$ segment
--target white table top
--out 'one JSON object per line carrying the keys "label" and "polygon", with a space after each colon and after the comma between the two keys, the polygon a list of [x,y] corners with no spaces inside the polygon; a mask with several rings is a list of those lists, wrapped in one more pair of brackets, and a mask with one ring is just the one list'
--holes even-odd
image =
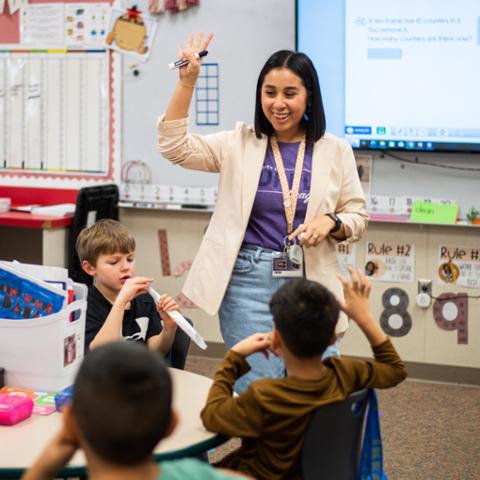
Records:
{"label": "white table top", "polygon": [[[155,457],[157,461],[172,458],[197,455],[222,443],[226,438],[208,431],[203,427],[199,414],[205,403],[212,380],[206,377],[186,371],[175,369],[170,369],[174,387],[173,403],[179,415],[179,423],[171,436],[163,440],[155,450]],[[0,478],[15,478],[36,459],[54,433],[60,430],[61,422],[61,415],[56,412],[47,416],[33,415],[28,419],[13,426],[0,426]],[[76,476],[85,474],[85,459],[83,451],[77,451],[67,468],[59,476],[67,474]]]}

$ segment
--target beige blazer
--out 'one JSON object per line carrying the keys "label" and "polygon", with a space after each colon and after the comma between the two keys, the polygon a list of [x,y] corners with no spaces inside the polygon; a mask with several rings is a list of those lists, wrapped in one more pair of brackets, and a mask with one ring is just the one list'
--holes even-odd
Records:
{"label": "beige blazer", "polygon": [[[218,197],[215,209],[182,291],[190,299],[208,314],[216,315],[227,287],[248,223],[266,153],[268,137],[257,139],[253,127],[238,123],[236,129],[203,136],[188,133],[188,119],[163,122],[163,115],[158,122],[158,147],[161,154],[172,162],[186,168],[219,173]],[[314,146],[312,159],[311,188],[306,214],[306,220],[334,211],[343,221],[347,242],[357,241],[362,235],[367,224],[364,195],[360,183],[352,150],[348,144],[329,134],[325,134]],[[339,272],[335,244],[339,241],[329,236],[316,247],[305,249],[305,268],[307,278],[318,281],[327,287],[339,298],[343,298],[341,285],[335,275]],[[337,332],[344,332],[349,324],[344,314],[337,325]]]}

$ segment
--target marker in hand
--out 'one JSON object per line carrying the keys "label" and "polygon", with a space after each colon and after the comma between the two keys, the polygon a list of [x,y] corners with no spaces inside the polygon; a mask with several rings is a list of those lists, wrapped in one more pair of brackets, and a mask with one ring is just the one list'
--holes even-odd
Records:
{"label": "marker in hand", "polygon": [[[190,60],[186,59],[181,59],[174,62],[172,62],[168,65],[170,69],[172,69],[179,68],[188,64]],[[208,54],[208,50],[204,50],[194,54],[195,59],[200,59]]]}
{"label": "marker in hand", "polygon": [[[203,350],[207,349],[207,345],[202,337],[178,311],[167,311],[168,315],[173,319],[178,326],[180,328]],[[153,287],[149,287],[148,292],[154,300],[157,305],[160,299],[160,295]]]}

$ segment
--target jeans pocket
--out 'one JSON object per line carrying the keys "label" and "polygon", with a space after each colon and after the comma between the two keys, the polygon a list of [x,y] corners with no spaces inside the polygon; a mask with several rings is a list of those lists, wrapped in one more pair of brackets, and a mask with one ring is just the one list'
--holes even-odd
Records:
{"label": "jeans pocket", "polygon": [[240,251],[235,262],[233,270],[234,273],[247,273],[251,271],[252,267],[252,262],[253,260],[251,255],[241,252]]}

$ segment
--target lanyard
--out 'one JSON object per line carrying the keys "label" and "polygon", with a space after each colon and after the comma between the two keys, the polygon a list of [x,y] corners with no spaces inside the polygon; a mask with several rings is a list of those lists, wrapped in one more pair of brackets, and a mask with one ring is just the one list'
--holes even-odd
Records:
{"label": "lanyard", "polygon": [[271,146],[281,186],[283,198],[283,204],[285,211],[285,215],[287,223],[287,234],[291,233],[293,229],[293,223],[295,215],[300,182],[304,161],[306,142],[305,136],[303,137],[299,146],[295,166],[294,176],[291,191],[289,188],[283,161],[276,136],[271,136],[270,139]]}

